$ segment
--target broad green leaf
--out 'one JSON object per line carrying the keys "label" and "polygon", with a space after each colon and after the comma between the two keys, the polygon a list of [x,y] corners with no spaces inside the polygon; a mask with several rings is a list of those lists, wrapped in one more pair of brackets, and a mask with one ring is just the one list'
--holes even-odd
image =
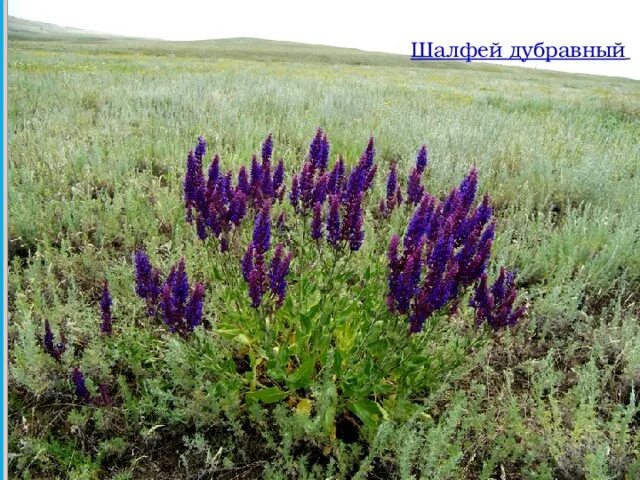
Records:
{"label": "broad green leaf", "polygon": [[304,388],[310,386],[312,382],[315,371],[315,361],[313,357],[310,357],[303,361],[303,363],[299,366],[297,370],[290,375],[287,380],[287,384],[293,388]]}
{"label": "broad green leaf", "polygon": [[245,398],[246,402],[255,401],[260,402],[265,404],[269,404],[276,403],[287,397],[287,393],[283,391],[277,387],[270,387],[263,389],[246,393]]}
{"label": "broad green leaf", "polygon": [[350,403],[349,410],[357,416],[370,431],[374,431],[376,428],[382,413],[377,403],[374,402],[368,399],[363,399]]}

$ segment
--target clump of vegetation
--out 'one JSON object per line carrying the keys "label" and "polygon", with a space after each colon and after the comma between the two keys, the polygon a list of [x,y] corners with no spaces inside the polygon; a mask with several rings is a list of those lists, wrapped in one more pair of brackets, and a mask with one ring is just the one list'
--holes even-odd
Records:
{"label": "clump of vegetation", "polygon": [[[272,170],[273,139],[270,134],[263,143],[260,163],[254,154],[248,180],[242,166],[234,183],[234,172],[220,173],[220,156],[214,156],[205,177],[203,167],[207,146],[203,136],[187,157],[183,191],[187,222],[195,224],[196,254],[210,257],[213,264],[204,281],[190,286],[184,257],[164,276],[141,246],[132,256],[136,282],[131,288],[145,302],[142,308],[122,302],[116,310],[106,279],[102,285],[95,326],[101,336],[54,345],[50,323],[45,319],[41,348],[58,362],[50,372],[41,364],[22,384],[27,394],[38,395],[27,388],[40,376],[56,379],[47,395],[53,403],[74,391],[76,399],[69,408],[89,416],[108,416],[117,424],[134,413],[147,426],[231,425],[235,422],[267,422],[257,434],[285,436],[292,433],[273,429],[273,405],[283,421],[299,420],[304,427],[294,434],[294,441],[315,443],[329,461],[345,442],[357,442],[364,453],[384,418],[407,418],[421,407],[414,401],[441,387],[444,379],[457,372],[468,354],[489,338],[479,327],[486,320],[494,329],[515,324],[525,311],[524,305],[513,309],[516,292],[512,274],[503,270],[489,292],[486,274],[495,227],[488,194],[475,206],[478,176],[475,169],[442,201],[417,184],[426,166],[426,147],[421,148],[408,187],[407,203],[400,200],[397,168],[389,172],[385,216],[376,215],[374,141],[372,137],[359,160],[348,172],[341,156],[329,171],[330,145],[326,134],[319,128],[300,171],[292,176],[288,202],[284,202],[286,170],[282,158]],[[390,234],[392,216],[401,222],[412,212],[399,253],[400,236]],[[72,365],[68,388],[62,380],[66,365]],[[140,351],[136,367],[125,352]],[[205,304],[206,283],[216,301]],[[365,217],[376,227],[365,237]],[[100,381],[89,385],[85,371]],[[215,269],[225,270],[224,276],[214,278]],[[272,216],[278,216],[277,229],[272,228]],[[201,324],[207,327],[192,338]],[[476,289],[469,302],[468,289]],[[232,385],[221,399],[218,394]],[[163,323],[167,332],[155,328]]]}

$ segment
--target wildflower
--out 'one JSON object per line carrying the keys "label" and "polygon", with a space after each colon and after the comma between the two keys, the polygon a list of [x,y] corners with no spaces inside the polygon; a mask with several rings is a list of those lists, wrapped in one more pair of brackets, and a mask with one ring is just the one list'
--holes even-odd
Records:
{"label": "wildflower", "polygon": [[204,284],[200,283],[196,283],[188,303],[187,302],[185,313],[185,319],[190,330],[192,330],[202,322],[202,318],[204,298]]}
{"label": "wildflower", "polygon": [[219,165],[220,159],[218,155],[215,155],[209,167],[208,172],[208,177],[206,190],[206,194],[207,198],[212,194],[215,187],[218,181],[220,174],[220,167]]}
{"label": "wildflower", "polygon": [[337,247],[340,240],[340,200],[338,195],[334,194],[329,197],[329,211],[327,217],[327,223],[326,227],[327,231],[327,240],[332,246]]}
{"label": "wildflower", "polygon": [[265,261],[265,252],[260,252],[250,242],[241,261],[241,267],[243,278],[248,284],[248,291],[252,307],[257,308],[261,305],[264,294],[270,289],[276,300],[276,309],[281,307],[285,296],[287,284],[286,277],[288,275],[290,262],[292,257],[290,253],[284,254],[284,248],[282,244],[278,244],[272,257],[268,273]]}
{"label": "wildflower", "polygon": [[45,319],[44,326],[45,332],[43,338],[43,346],[45,351],[52,356],[55,360],[60,361],[62,355],[66,349],[66,340],[63,332],[60,333],[60,342],[56,344],[54,341],[54,335],[51,329],[48,319]]}
{"label": "wildflower", "polygon": [[394,163],[391,168],[387,179],[386,196],[387,203],[395,201],[396,191],[398,186],[397,169],[396,165]]}
{"label": "wildflower", "polygon": [[228,219],[234,226],[239,226],[242,220],[246,214],[246,206],[247,198],[245,194],[240,190],[236,190],[229,206],[228,213]]}
{"label": "wildflower", "polygon": [[344,181],[345,171],[345,165],[344,160],[341,155],[338,160],[335,164],[330,174],[327,186],[327,190],[329,194],[334,195],[340,193],[342,189]]}
{"label": "wildflower", "polygon": [[427,194],[428,195],[424,195],[418,207],[414,211],[407,228],[404,238],[404,248],[409,250],[419,242],[423,235],[427,234],[429,228],[431,216],[435,206],[436,199]]}
{"label": "wildflower", "polygon": [[326,198],[327,192],[327,185],[329,177],[328,173],[324,173],[318,178],[314,186],[312,196],[312,201],[314,205],[317,203],[323,204]]}
{"label": "wildflower", "polygon": [[254,154],[251,161],[250,176],[250,184],[253,186],[259,186],[262,178],[261,166],[258,162],[256,155]]}
{"label": "wildflower", "polygon": [[266,291],[266,272],[263,252],[254,251],[254,263],[253,268],[248,277],[249,289],[249,295],[252,301],[251,306],[256,309],[260,306],[263,296]]}
{"label": "wildflower", "polygon": [[183,186],[184,198],[186,209],[186,218],[190,224],[193,220],[193,209],[198,207],[202,202],[204,178],[203,177],[201,156],[199,159],[192,151],[189,151],[187,158],[187,167]]}
{"label": "wildflower", "polygon": [[204,157],[206,153],[207,145],[206,141],[203,136],[199,136],[198,138],[198,142],[195,149],[194,153],[196,158],[201,162]]}
{"label": "wildflower", "polygon": [[101,331],[103,333],[108,334],[112,333],[112,316],[111,311],[112,301],[107,280],[103,282],[102,297],[100,303],[101,314],[102,318]]}
{"label": "wildflower", "polygon": [[317,241],[321,239],[323,234],[322,227],[322,205],[319,200],[314,204],[311,228],[311,235],[312,239]]}
{"label": "wildflower", "polygon": [[274,196],[274,191],[272,179],[270,158],[269,160],[268,158],[263,161],[263,163],[261,167],[262,177],[261,192],[264,197],[270,198]]}
{"label": "wildflower", "polygon": [[312,163],[307,160],[303,166],[299,179],[300,196],[304,212],[308,211],[313,206],[314,174]]}
{"label": "wildflower", "polygon": [[202,321],[202,309],[204,298],[204,285],[200,283],[195,284],[193,290],[189,286],[188,276],[186,272],[184,259],[181,259],[179,263],[172,268],[162,287],[161,294],[161,302],[160,306],[162,311],[163,321],[170,331],[185,336],[194,330]]}
{"label": "wildflower", "polygon": [[522,304],[514,309],[514,303],[516,299],[515,273],[506,271],[504,267],[501,267],[499,276],[489,290],[487,275],[483,273],[475,289],[474,294],[470,301],[470,305],[475,309],[476,319],[476,324],[479,325],[486,321],[489,326],[495,330],[515,325],[518,321],[526,312],[526,305]]}
{"label": "wildflower", "polygon": [[238,175],[237,190],[244,192],[245,196],[249,196],[251,192],[251,188],[249,182],[246,169],[244,166],[241,166],[239,170]]}
{"label": "wildflower", "polygon": [[327,168],[330,146],[326,135],[321,128],[318,128],[314,137],[309,147],[309,153],[308,158],[311,163],[314,170],[319,170],[323,173]]}
{"label": "wildflower", "polygon": [[374,139],[372,135],[369,140],[368,144],[360,159],[360,163],[362,167],[367,170],[371,169],[373,165],[374,155],[375,157]]}
{"label": "wildflower", "polygon": [[272,134],[270,133],[265,140],[262,145],[262,153],[261,151],[263,163],[264,162],[270,159],[272,155],[273,149],[273,143]]}
{"label": "wildflower", "polygon": [[419,203],[424,193],[424,188],[421,184],[421,176],[419,170],[416,168],[414,168],[411,173],[409,177],[407,188],[407,201],[415,205]]}
{"label": "wildflower", "polygon": [[290,263],[292,258],[291,252],[284,254],[284,248],[282,244],[277,244],[271,263],[269,274],[270,289],[276,297],[276,308],[281,307],[285,298],[287,283],[286,277],[289,272]]}
{"label": "wildflower", "polygon": [[89,400],[91,395],[86,386],[85,382],[85,378],[82,372],[78,367],[73,367],[71,378],[75,386],[75,392],[78,399],[85,401]]}
{"label": "wildflower", "polygon": [[423,144],[420,149],[417,156],[416,161],[416,168],[420,176],[424,172],[427,166],[428,162],[428,154],[426,145]]}
{"label": "wildflower", "polygon": [[359,251],[364,239],[363,220],[363,211],[362,207],[363,195],[361,191],[357,196],[349,201],[346,205],[344,219],[342,225],[341,238],[349,243],[350,251]]}
{"label": "wildflower", "polygon": [[299,174],[295,174],[292,179],[291,189],[289,195],[290,204],[297,210],[299,205],[300,197],[300,188],[299,181],[300,177]]}
{"label": "wildflower", "polygon": [[143,250],[139,249],[134,252],[134,262],[136,273],[136,291],[137,295],[146,300],[149,307],[149,315],[153,315],[155,311],[154,307],[160,295],[160,284],[159,271],[153,268],[150,263],[147,255]]}
{"label": "wildflower", "polygon": [[363,188],[362,186],[363,191],[366,191],[370,189],[373,183],[373,180],[377,171],[378,166],[377,165],[373,165],[367,172],[364,178]]}
{"label": "wildflower", "polygon": [[270,245],[271,230],[270,215],[270,203],[265,203],[262,209],[258,213],[255,218],[252,242],[256,252],[263,254],[269,249]]}
{"label": "wildflower", "polygon": [[241,260],[241,270],[244,280],[248,282],[251,273],[253,269],[253,264],[254,248],[253,243],[249,243]]}

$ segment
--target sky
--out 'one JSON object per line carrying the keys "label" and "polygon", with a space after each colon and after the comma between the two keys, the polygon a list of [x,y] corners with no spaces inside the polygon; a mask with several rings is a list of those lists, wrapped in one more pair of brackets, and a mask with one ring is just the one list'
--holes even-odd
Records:
{"label": "sky", "polygon": [[158,38],[170,40],[190,40],[241,37],[252,37],[347,47],[411,55],[411,41],[423,41],[445,46],[470,44],[479,46],[499,42],[503,47],[503,56],[510,56],[512,45],[534,45],[539,42],[549,45],[611,45],[620,41],[625,47],[625,56],[632,58],[626,61],[605,61],[507,62],[511,65],[640,79],[640,31],[637,8],[632,1],[611,0],[606,2],[541,0],[535,2],[499,1],[418,1],[395,0],[386,2],[335,0],[308,2],[301,0],[236,0],[231,2],[187,0],[168,2],[145,0],[8,0],[8,13],[13,16],[61,25],[121,35]]}

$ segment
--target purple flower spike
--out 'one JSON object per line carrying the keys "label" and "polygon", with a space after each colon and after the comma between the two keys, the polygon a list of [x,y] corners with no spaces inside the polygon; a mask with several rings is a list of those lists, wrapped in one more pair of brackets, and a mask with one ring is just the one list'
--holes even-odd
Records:
{"label": "purple flower spike", "polygon": [[299,182],[300,193],[303,209],[307,212],[313,205],[314,175],[314,170],[311,162],[307,161],[303,166],[303,168],[300,174]]}
{"label": "purple flower spike", "polygon": [[428,155],[427,146],[423,144],[420,149],[417,155],[416,162],[416,168],[420,176],[424,172],[427,166],[428,162]]}
{"label": "purple flower spike", "polygon": [[209,167],[208,171],[208,175],[206,193],[208,199],[212,193],[218,181],[220,174],[220,159],[218,155],[215,155]]}
{"label": "purple flower spike", "polygon": [[330,146],[327,137],[324,133],[321,128],[318,128],[314,137],[309,147],[309,153],[308,158],[312,165],[314,171],[319,169],[322,173],[327,169]]}
{"label": "purple flower spike", "polygon": [[421,175],[418,169],[414,167],[408,181],[407,192],[407,201],[415,205],[419,203],[424,193],[424,188],[421,184]]}
{"label": "purple flower spike", "polygon": [[483,273],[480,280],[476,286],[474,294],[470,301],[470,305],[475,309],[476,317],[476,324],[479,325],[486,321],[489,326],[495,330],[515,325],[518,321],[526,312],[526,305],[522,304],[515,308],[513,306],[517,295],[515,281],[515,274],[507,271],[501,267],[499,276],[490,289],[488,285],[487,273]]}
{"label": "purple flower spike", "polygon": [[322,223],[322,205],[319,201],[315,203],[313,209],[313,213],[311,225],[311,235],[312,239],[318,241],[322,238],[323,234]]}
{"label": "purple flower spike", "polygon": [[377,165],[373,165],[371,169],[367,172],[363,186],[363,191],[366,191],[370,189],[373,183],[378,166]]}
{"label": "purple flower spike", "polygon": [[386,198],[388,202],[395,200],[396,190],[398,185],[397,168],[395,164],[393,164],[390,170],[387,180]]}
{"label": "purple flower spike", "polygon": [[363,153],[360,160],[360,164],[367,170],[371,169],[373,165],[373,161],[375,156],[374,139],[372,135],[369,140],[367,147]]}
{"label": "purple flower spike", "polygon": [[202,322],[202,317],[204,298],[204,284],[198,282],[195,286],[185,310],[185,316],[188,326],[192,330]]}
{"label": "purple flower spike", "polygon": [[199,136],[198,138],[198,142],[196,147],[194,153],[196,157],[199,161],[202,161],[206,153],[207,145],[207,143],[203,136]]}
{"label": "purple flower spike", "polygon": [[260,187],[262,179],[262,171],[261,166],[258,162],[256,155],[253,155],[252,157],[250,175],[250,183],[253,188],[256,189]]}
{"label": "purple flower spike", "polygon": [[101,328],[101,332],[107,334],[112,334],[112,316],[111,311],[112,301],[107,280],[105,280],[103,285],[102,296],[100,303],[101,314],[102,318]]}
{"label": "purple flower spike", "polygon": [[331,195],[329,199],[329,211],[327,217],[327,239],[330,244],[335,247],[338,247],[341,238],[340,213],[340,200],[339,195]]}
{"label": "purple flower spike", "polygon": [[237,190],[244,192],[245,196],[249,196],[251,192],[251,188],[249,182],[245,166],[241,166],[238,173],[238,177]]}
{"label": "purple flower spike", "polygon": [[72,373],[71,378],[75,386],[75,392],[78,399],[85,401],[89,401],[90,397],[90,393],[87,388],[85,384],[85,379],[83,374],[78,367],[74,367]]}
{"label": "purple flower spike", "polygon": [[245,282],[248,282],[251,273],[254,267],[253,261],[254,253],[254,248],[252,243],[249,243],[241,260],[241,271]]}
{"label": "purple flower spike", "polygon": [[234,195],[229,206],[228,215],[229,221],[236,226],[239,226],[242,220],[246,214],[246,208],[247,198],[245,194],[240,190],[236,190]]}
{"label": "purple flower spike", "polygon": [[256,252],[254,256],[254,263],[253,270],[250,272],[248,281],[249,285],[249,295],[252,301],[251,306],[254,308],[258,308],[262,302],[262,298],[266,290],[266,271],[263,254]]}
{"label": "purple flower spike", "polygon": [[186,210],[186,215],[187,221],[191,223],[193,220],[193,209],[199,207],[202,203],[204,192],[204,179],[202,169],[202,157],[198,158],[191,150],[187,156],[187,162],[185,178],[183,185],[183,192]]}
{"label": "purple flower spike", "polygon": [[478,173],[475,167],[470,170],[468,176],[464,178],[459,187],[461,208],[463,209],[465,213],[469,210],[475,199],[477,189],[478,179]]}
{"label": "purple flower spike", "polygon": [[270,209],[270,203],[265,203],[262,209],[258,213],[255,218],[252,242],[256,251],[261,254],[264,254],[270,247],[271,230]]}
{"label": "purple flower spike", "polygon": [[136,273],[136,291],[137,295],[146,300],[150,305],[156,302],[160,293],[160,285],[159,272],[154,269],[150,263],[147,255],[143,250],[139,249],[134,252],[134,262]]}
{"label": "purple flower spike", "polygon": [[327,190],[329,194],[333,195],[341,193],[344,181],[345,173],[345,165],[344,160],[341,155],[338,160],[335,164],[330,174],[328,183]]}
{"label": "purple flower spike", "polygon": [[327,173],[323,173],[317,180],[313,190],[312,199],[314,205],[317,203],[323,204],[326,198],[327,192],[327,187],[329,176]]}
{"label": "purple flower spike", "polygon": [[54,346],[54,336],[51,329],[48,319],[45,319],[44,325],[45,329],[45,333],[43,339],[43,343],[45,351],[53,356]]}
{"label": "purple flower spike", "polygon": [[185,267],[184,259],[181,259],[179,263],[172,268],[161,289],[161,297],[160,306],[163,321],[171,333],[177,333],[184,337],[202,322],[202,306],[204,299],[204,285],[199,283],[194,285],[193,289],[190,288],[188,278]]}
{"label": "purple flower spike", "polygon": [[270,159],[266,158],[268,159],[264,160],[261,167],[262,177],[261,191],[263,196],[270,198],[274,196],[274,191],[272,179],[271,168],[271,164]]}
{"label": "purple flower spike", "polygon": [[269,273],[269,287],[276,298],[276,308],[280,308],[282,305],[285,297],[287,284],[286,276],[288,275],[292,256],[290,252],[285,255],[284,252],[284,248],[282,244],[277,244],[271,263]]}
{"label": "purple flower spike", "polygon": [[45,351],[53,357],[56,361],[60,361],[62,355],[66,349],[66,342],[64,334],[61,331],[60,336],[60,342],[56,344],[54,342],[54,335],[51,329],[48,319],[45,319],[44,325],[45,329],[45,333],[43,337],[43,346]]}
{"label": "purple flower spike", "polygon": [[291,188],[289,195],[290,204],[297,210],[299,205],[300,198],[300,194],[299,175],[295,174],[292,179],[292,183]]}
{"label": "purple flower spike", "polygon": [[270,159],[272,155],[273,149],[273,143],[272,134],[270,133],[265,140],[262,145],[262,153],[261,151],[263,163],[264,162]]}

